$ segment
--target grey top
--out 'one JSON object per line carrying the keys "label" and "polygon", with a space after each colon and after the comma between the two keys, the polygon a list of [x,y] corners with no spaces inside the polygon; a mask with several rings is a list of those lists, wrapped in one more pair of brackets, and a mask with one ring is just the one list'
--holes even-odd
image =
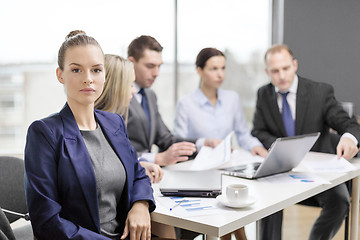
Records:
{"label": "grey top", "polygon": [[101,234],[110,238],[112,238],[120,235],[118,228],[119,224],[116,218],[117,212],[117,206],[120,200],[126,180],[126,173],[123,165],[104,135],[99,124],[96,130],[88,131],[81,131],[84,141],[91,159],[95,174],[96,179],[100,221]]}

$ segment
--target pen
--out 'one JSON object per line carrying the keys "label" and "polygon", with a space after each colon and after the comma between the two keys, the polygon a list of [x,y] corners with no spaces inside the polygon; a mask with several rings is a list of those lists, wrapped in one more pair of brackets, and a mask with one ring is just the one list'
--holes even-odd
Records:
{"label": "pen", "polygon": [[170,207],[170,211],[171,211],[176,207],[180,205],[181,203],[186,201],[187,200],[183,199],[177,203],[171,208]]}

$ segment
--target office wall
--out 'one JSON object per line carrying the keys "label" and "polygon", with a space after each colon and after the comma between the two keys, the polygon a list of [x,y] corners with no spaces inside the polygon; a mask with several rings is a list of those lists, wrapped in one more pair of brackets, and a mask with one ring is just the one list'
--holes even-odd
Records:
{"label": "office wall", "polygon": [[360,0],[354,0],[284,0],[284,26],[283,41],[291,47],[299,61],[299,75],[319,81],[330,83],[335,87],[335,95],[339,101],[350,101],[355,103],[355,114],[360,115],[360,13]]}

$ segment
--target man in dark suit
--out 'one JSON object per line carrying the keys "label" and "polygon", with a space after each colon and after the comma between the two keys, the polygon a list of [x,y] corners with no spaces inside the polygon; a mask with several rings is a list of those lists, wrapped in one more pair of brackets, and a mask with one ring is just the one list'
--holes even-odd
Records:
{"label": "man in dark suit", "polygon": [[[195,139],[185,139],[173,136],[164,123],[158,109],[156,94],[150,88],[159,74],[159,69],[162,64],[162,50],[163,48],[155,38],[143,35],[133,40],[128,47],[128,59],[134,64],[135,74],[135,85],[137,92],[130,103],[128,117],[128,122],[127,126],[129,138],[141,159],[146,159],[147,161],[154,162],[162,166],[170,165],[180,161],[186,161],[196,150]],[[203,145],[212,146],[216,144],[217,140],[201,139],[196,144],[199,146]],[[151,153],[152,144],[159,146],[159,153]]]}
{"label": "man in dark suit", "polygon": [[[258,90],[256,109],[254,117],[252,134],[260,140],[265,147],[269,148],[276,138],[318,132],[322,133],[311,151],[330,153],[337,153],[338,157],[350,159],[358,153],[358,142],[360,138],[360,128],[356,121],[348,116],[334,96],[333,87],[328,84],[315,82],[296,75],[298,64],[291,50],[285,45],[275,45],[265,53],[266,72],[272,81]],[[313,225],[308,239],[332,239],[340,227],[349,209],[349,194],[345,184],[341,184],[304,201],[304,204],[316,205],[322,207],[322,212]],[[282,211],[262,219],[260,223],[260,239],[281,239]],[[341,137],[336,148],[331,141],[329,127],[333,128]]]}

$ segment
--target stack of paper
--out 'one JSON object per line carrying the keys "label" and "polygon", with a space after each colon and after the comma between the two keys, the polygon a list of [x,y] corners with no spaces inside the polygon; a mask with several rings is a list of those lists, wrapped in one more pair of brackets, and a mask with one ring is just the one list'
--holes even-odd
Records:
{"label": "stack of paper", "polygon": [[197,155],[192,164],[190,168],[190,170],[205,170],[214,169],[223,164],[230,161],[231,157],[231,140],[233,133],[232,131],[218,146],[214,148],[203,146]]}
{"label": "stack of paper", "polygon": [[354,165],[353,165],[348,161],[342,157],[339,160],[336,154],[332,157],[327,159],[319,159],[317,160],[313,159],[310,161],[304,161],[301,163],[311,171],[314,172],[347,172],[352,171],[356,169]]}

